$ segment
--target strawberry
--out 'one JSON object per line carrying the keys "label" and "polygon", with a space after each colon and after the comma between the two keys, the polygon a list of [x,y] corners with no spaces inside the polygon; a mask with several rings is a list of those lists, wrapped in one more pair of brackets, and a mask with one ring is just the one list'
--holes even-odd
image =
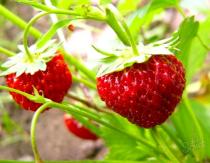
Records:
{"label": "strawberry", "polygon": [[[57,52],[55,56],[46,64],[46,70],[44,71],[40,70],[36,72],[32,75],[24,72],[19,76],[17,77],[15,72],[6,76],[6,81],[8,86],[12,88],[17,89],[30,94],[34,94],[34,88],[36,88],[39,93],[45,97],[50,99],[56,102],[61,102],[66,94],[72,83],[72,79],[71,74],[66,63],[65,62],[63,57],[60,52]],[[15,101],[23,108],[27,110],[36,111],[38,107],[42,104],[35,103],[31,101],[30,101],[25,97],[21,95],[16,93],[10,92],[10,93]]]}
{"label": "strawberry", "polygon": [[66,126],[69,131],[80,138],[90,140],[96,140],[99,138],[94,134],[90,131],[90,130],[86,128],[76,120],[69,115],[65,114],[64,117],[64,121]]}
{"label": "strawberry", "polygon": [[176,106],[179,102],[181,98],[185,85],[185,72],[182,64],[175,56],[171,55],[153,55],[146,61],[142,63],[134,63],[132,66],[124,68],[123,70],[112,72],[101,76],[97,78],[97,86],[98,92],[101,98],[105,102],[108,107],[126,118],[133,123],[137,124],[142,127],[146,128],[150,128],[163,123],[173,112]]}

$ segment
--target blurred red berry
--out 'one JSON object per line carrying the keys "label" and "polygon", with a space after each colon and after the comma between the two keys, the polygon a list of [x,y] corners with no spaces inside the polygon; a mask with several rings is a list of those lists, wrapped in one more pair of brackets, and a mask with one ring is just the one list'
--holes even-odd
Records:
{"label": "blurred red berry", "polygon": [[83,139],[92,140],[97,140],[98,138],[97,136],[88,129],[86,128],[76,120],[69,115],[65,114],[64,116],[64,120],[65,124],[69,131],[78,137]]}

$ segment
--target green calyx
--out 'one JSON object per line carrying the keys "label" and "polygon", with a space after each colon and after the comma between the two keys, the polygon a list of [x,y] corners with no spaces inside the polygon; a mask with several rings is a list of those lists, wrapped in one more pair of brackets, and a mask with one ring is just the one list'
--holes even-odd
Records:
{"label": "green calyx", "polygon": [[5,76],[10,74],[15,73],[17,77],[23,74],[24,73],[33,75],[34,74],[38,71],[45,71],[47,67],[47,62],[48,62],[55,56],[57,51],[61,44],[59,43],[55,43],[55,40],[52,40],[47,43],[47,44],[40,48],[39,47],[38,49],[36,44],[33,45],[29,48],[31,53],[33,54],[32,57],[33,58],[28,58],[26,54],[25,55],[26,52],[23,46],[24,45],[19,45],[18,47],[20,51],[17,55],[11,57],[4,63],[2,65],[6,70],[1,73],[0,76]]}
{"label": "green calyx", "polygon": [[133,49],[131,47],[127,47],[123,49],[112,50],[111,52],[106,52],[97,48],[93,46],[94,49],[98,52],[104,56],[100,61],[100,67],[96,77],[99,77],[113,72],[117,72],[125,69],[126,68],[131,66],[136,63],[142,63],[148,61],[151,56],[156,55],[173,55],[173,52],[170,50],[179,50],[174,48],[173,44],[175,43],[173,42],[177,42],[178,38],[171,38],[163,40],[151,44],[145,45],[144,46],[142,42],[137,45],[138,55],[137,55],[133,53]]}

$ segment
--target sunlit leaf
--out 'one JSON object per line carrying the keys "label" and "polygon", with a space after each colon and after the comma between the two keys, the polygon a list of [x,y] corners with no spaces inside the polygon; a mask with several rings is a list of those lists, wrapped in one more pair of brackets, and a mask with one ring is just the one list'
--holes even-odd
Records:
{"label": "sunlit leaf", "polygon": [[139,9],[130,16],[128,20],[129,27],[133,36],[137,39],[142,25],[147,21],[152,19],[154,17],[158,10],[167,8],[172,7],[176,7],[179,1],[177,0],[151,0],[148,4],[143,7]]}
{"label": "sunlit leaf", "polygon": [[107,4],[111,3],[113,1],[111,0],[100,0],[100,4],[104,5]]}
{"label": "sunlit leaf", "polygon": [[205,149],[205,155],[206,157],[210,157],[210,141],[209,137],[210,133],[209,127],[210,129],[210,120],[209,122],[210,116],[210,108],[206,108],[203,104],[198,102],[194,100],[192,100],[190,101],[194,112],[195,112],[196,116],[197,117],[200,124],[202,128],[204,135],[204,142],[197,143],[197,148],[199,148],[204,147]]}
{"label": "sunlit leaf", "polygon": [[[141,158],[148,157],[148,149],[147,149],[140,143],[135,139],[125,134],[119,132],[119,131],[108,128],[102,125],[101,129],[102,137],[105,141],[106,144],[109,148],[109,152],[106,158],[110,160],[114,159],[135,160],[141,160]],[[102,117],[102,119],[120,129],[121,130],[126,132],[143,140],[144,138],[146,141],[147,137],[144,134],[145,130],[136,126],[137,125],[132,124],[126,119],[118,115],[114,115],[104,114]],[[152,143],[151,139],[149,143]],[[139,148],[140,145],[143,148]]]}
{"label": "sunlit leaf", "polygon": [[120,0],[118,3],[117,7],[122,15],[125,15],[137,9],[138,6],[141,2],[141,0],[136,0],[138,1],[132,0]]}
{"label": "sunlit leaf", "polygon": [[67,9],[73,5],[78,5],[91,4],[91,1],[89,0],[60,0],[57,6],[61,8]]}
{"label": "sunlit leaf", "polygon": [[181,60],[185,67],[186,71],[186,76],[187,82],[188,84],[191,80],[193,76],[201,67],[208,53],[208,51],[201,43],[197,36],[199,35],[207,44],[207,46],[210,39],[210,35],[208,31],[210,23],[210,19],[207,19],[205,22],[201,23],[200,27],[198,27],[199,23],[192,17],[185,19],[180,26],[178,33],[180,40],[179,45],[176,47],[181,50],[177,53],[177,57]]}
{"label": "sunlit leaf", "polygon": [[203,158],[204,154],[204,150],[203,141],[204,139],[201,128],[200,127],[198,122],[197,124],[197,121],[192,109],[193,107],[194,106],[190,103],[189,99],[185,98],[180,104],[177,109],[177,113],[176,111],[171,117],[171,119],[176,130],[177,136],[182,140],[182,144],[184,149],[184,153],[187,154],[194,154],[195,156],[196,157]]}

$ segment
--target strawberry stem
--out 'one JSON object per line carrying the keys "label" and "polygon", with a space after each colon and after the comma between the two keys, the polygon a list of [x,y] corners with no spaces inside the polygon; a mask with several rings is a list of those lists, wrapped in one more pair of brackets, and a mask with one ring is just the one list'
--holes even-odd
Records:
{"label": "strawberry stem", "polygon": [[86,75],[89,79],[95,83],[96,81],[96,74],[92,71],[87,68],[84,64],[78,61],[78,59],[77,59],[73,56],[72,55],[67,53],[66,51],[62,50],[61,49],[62,55],[63,53],[66,60],[69,64],[73,65],[79,70],[85,74],[83,75]]}
{"label": "strawberry stem", "polygon": [[[33,61],[33,56],[32,56],[28,47],[28,42],[27,40],[29,32],[31,27],[36,21],[42,17],[47,15],[50,14],[67,14],[68,12],[67,13],[68,9],[66,12],[57,12],[60,10],[56,11],[58,10],[53,10],[49,12],[42,12],[38,14],[30,20],[24,32],[24,38],[23,43],[24,41],[24,47],[27,55],[30,60]],[[69,62],[70,61],[72,63],[87,76],[93,81],[95,82],[96,81],[96,77],[95,73],[94,73],[85,67],[84,64],[80,63],[77,59],[63,51],[63,53]],[[71,11],[70,12],[71,14]]]}
{"label": "strawberry stem", "polygon": [[[115,32],[120,39],[125,45],[129,45],[130,44],[132,48],[135,55],[138,55],[138,50],[136,46],[135,42],[126,24],[127,23],[117,22],[120,21],[116,19],[115,14],[112,14],[110,19],[109,15],[110,16],[109,14],[106,15],[103,12],[103,11],[96,7],[87,5],[84,5],[80,7],[73,9],[67,10],[54,7],[53,8],[42,4],[41,3],[27,2],[24,1],[24,4],[31,5],[44,11],[48,13],[61,14],[74,16],[79,19],[90,19],[94,20],[101,21],[108,23],[110,26]],[[122,19],[122,17],[119,13],[116,15],[120,15],[120,19]],[[109,9],[105,11],[109,11],[107,12],[110,13],[111,9],[110,11]],[[123,29],[121,25],[123,25],[124,29],[123,31]]]}
{"label": "strawberry stem", "polygon": [[[133,52],[135,56],[138,56],[139,54],[136,44],[132,35],[124,19],[117,9],[112,5],[109,5],[108,9],[107,7],[107,13],[108,13],[110,14],[106,14],[109,16],[107,22],[108,22],[109,25],[114,29],[117,34],[118,32],[117,33],[118,29],[120,31],[124,31],[119,34],[124,34],[120,37],[119,37],[122,41],[123,42],[127,42],[125,43],[129,42],[129,44],[132,48]],[[115,21],[120,24],[117,26],[116,27],[118,28],[113,28],[112,23],[113,25],[113,21]],[[109,18],[111,18],[112,21],[110,22]],[[126,39],[126,41],[123,40]],[[109,17],[111,16],[113,17]],[[126,36],[123,36],[124,35]],[[124,39],[121,39],[122,38]]]}
{"label": "strawberry stem", "polygon": [[132,35],[125,21],[124,20],[123,18],[122,20],[122,24],[130,40],[130,44],[132,48],[133,52],[135,56],[138,56],[139,54],[136,44]]}
{"label": "strawberry stem", "polygon": [[50,106],[50,102],[48,102],[44,104],[40,107],[38,109],[35,113],[32,120],[31,127],[31,142],[33,153],[34,153],[35,163],[43,163],[43,162],[38,151],[36,140],[36,127],[38,120],[39,117],[42,112]]}
{"label": "strawberry stem", "polygon": [[33,56],[30,51],[28,45],[28,37],[30,29],[31,26],[40,18],[50,13],[45,12],[42,12],[38,14],[30,20],[26,27],[26,29],[24,31],[23,45],[24,45],[25,52],[28,58],[32,63],[33,61]]}
{"label": "strawberry stem", "polygon": [[210,51],[210,47],[204,43],[205,42],[201,39],[200,35],[196,34],[198,35],[196,36],[202,45],[206,50]]}
{"label": "strawberry stem", "polygon": [[92,108],[98,111],[100,111],[100,108],[96,105],[95,104],[80,98],[72,94],[67,94],[66,96],[71,99],[79,102],[87,106],[88,107]]}
{"label": "strawberry stem", "polygon": [[12,92],[14,92],[20,94],[24,96],[30,100],[34,102],[43,103],[45,103],[44,106],[42,104],[42,110],[40,106],[39,110],[38,108],[39,112],[37,111],[34,116],[35,120],[34,118],[32,125],[33,125],[32,129],[33,128],[32,132],[33,138],[32,137],[33,142],[32,142],[36,153],[37,148],[36,147],[35,136],[35,132],[36,122],[38,117],[40,113],[48,107],[52,107],[57,108],[70,113],[79,115],[85,117],[86,117],[95,121],[102,125],[119,132],[125,134],[130,137],[136,140],[149,149],[150,149],[155,153],[153,154],[157,153],[162,155],[165,156],[165,154],[154,146],[154,145],[150,143],[146,140],[138,137],[132,134],[114,126],[115,125],[110,124],[102,119],[101,120],[100,114],[98,115],[95,110],[89,109],[82,109],[81,106],[79,110],[78,107],[71,104],[66,104],[62,103],[62,104],[51,101],[50,100],[43,97],[43,100],[41,100],[35,96],[29,94],[15,89],[4,86],[0,86],[0,89],[5,90]]}
{"label": "strawberry stem", "polygon": [[88,80],[81,78],[78,77],[74,75],[72,77],[74,82],[80,83],[81,84],[82,83],[83,84],[89,88],[96,90],[96,87],[95,83],[89,82]]}
{"label": "strawberry stem", "polygon": [[[25,29],[27,25],[27,24],[23,19],[19,17],[15,14],[6,8],[2,5],[0,3],[0,10],[1,16],[5,17],[6,19],[10,21],[21,29]],[[30,34],[36,38],[40,38],[42,36],[41,32],[40,32],[36,29],[35,28],[31,28],[29,32],[30,32]]]}
{"label": "strawberry stem", "polygon": [[6,49],[2,47],[0,47],[0,53],[2,53],[8,56],[9,57],[16,55],[15,54],[14,52],[13,54],[13,52]]}
{"label": "strawberry stem", "polygon": [[147,141],[125,131],[116,127],[101,119],[100,116],[95,115],[90,109],[82,109],[80,106],[80,109],[70,104],[67,105],[54,102],[52,102],[50,106],[55,108],[62,109],[64,111],[86,117],[93,120],[98,123],[109,128],[119,132],[125,134],[130,137],[138,141],[150,149],[152,149],[154,153],[158,153],[163,155],[165,156],[162,152],[157,149],[156,148],[154,145],[148,142]]}

